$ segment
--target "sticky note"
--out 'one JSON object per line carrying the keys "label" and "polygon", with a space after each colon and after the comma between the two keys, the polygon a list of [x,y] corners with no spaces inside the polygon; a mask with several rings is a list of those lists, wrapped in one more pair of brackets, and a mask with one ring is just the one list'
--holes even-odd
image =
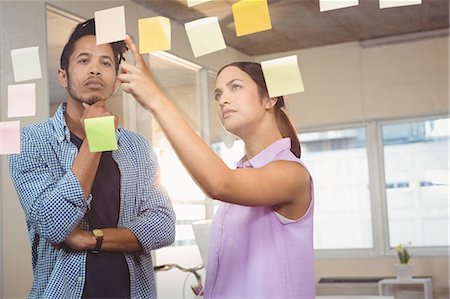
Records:
{"label": "sticky note", "polygon": [[119,6],[121,7],[117,7],[98,11],[96,11],[94,15],[95,19],[96,41],[96,45],[114,42],[124,40],[126,35],[125,14],[124,6]]}
{"label": "sticky note", "polygon": [[379,0],[379,8],[382,9],[386,8],[397,7],[413,5],[417,5],[422,3],[422,0]]}
{"label": "sticky note", "polygon": [[17,117],[34,116],[36,112],[36,84],[34,83],[27,84],[9,85],[7,90],[8,98],[7,117]]}
{"label": "sticky note", "polygon": [[237,36],[241,36],[262,31],[271,29],[272,27],[267,0],[242,0],[232,5],[232,10],[236,31]]}
{"label": "sticky note", "polygon": [[223,36],[218,20],[218,17],[208,17],[186,23],[185,27],[192,50],[195,57],[201,56],[213,52],[226,48],[225,42]]}
{"label": "sticky note", "polygon": [[42,77],[40,61],[39,56],[39,47],[30,47],[24,48],[11,50],[12,63],[15,82],[25,81],[29,80],[38,79]]}
{"label": "sticky note", "polygon": [[84,120],[84,126],[86,133],[86,139],[87,137],[90,152],[99,152],[117,150],[117,141],[115,131],[114,116],[103,116],[105,117],[88,118]]}
{"label": "sticky note", "polygon": [[350,7],[359,5],[359,0],[319,0],[320,13],[321,12],[333,10]]}
{"label": "sticky note", "polygon": [[147,53],[155,51],[159,51],[170,50],[171,46],[171,28],[170,19],[165,17],[157,16],[159,17],[154,17],[142,19],[138,19],[139,39],[139,53]]}
{"label": "sticky note", "polygon": [[11,121],[9,122],[0,122],[0,155],[20,153],[20,121]]}
{"label": "sticky note", "polygon": [[187,0],[188,7],[190,7],[200,4],[211,1],[212,0]]}
{"label": "sticky note", "polygon": [[304,91],[304,88],[300,72],[298,65],[297,56],[295,55],[261,62],[262,69],[270,97],[275,97],[295,93]]}

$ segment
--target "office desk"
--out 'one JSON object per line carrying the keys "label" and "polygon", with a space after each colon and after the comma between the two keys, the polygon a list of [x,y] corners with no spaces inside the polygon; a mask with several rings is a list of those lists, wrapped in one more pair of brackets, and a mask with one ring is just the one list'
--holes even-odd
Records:
{"label": "office desk", "polygon": [[425,295],[424,299],[433,299],[432,290],[432,285],[431,278],[413,278],[409,280],[388,279],[384,279],[379,281],[378,284],[379,291],[379,295],[393,295],[392,288],[393,286],[404,285],[420,285],[423,287],[424,295]]}

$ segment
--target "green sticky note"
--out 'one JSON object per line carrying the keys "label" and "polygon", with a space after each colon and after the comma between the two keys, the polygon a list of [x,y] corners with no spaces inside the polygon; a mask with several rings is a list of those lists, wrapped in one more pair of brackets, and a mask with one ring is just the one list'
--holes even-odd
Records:
{"label": "green sticky note", "polygon": [[88,142],[90,152],[99,152],[117,150],[117,141],[115,131],[114,116],[103,116],[105,117],[90,118],[84,119],[84,124],[86,135]]}

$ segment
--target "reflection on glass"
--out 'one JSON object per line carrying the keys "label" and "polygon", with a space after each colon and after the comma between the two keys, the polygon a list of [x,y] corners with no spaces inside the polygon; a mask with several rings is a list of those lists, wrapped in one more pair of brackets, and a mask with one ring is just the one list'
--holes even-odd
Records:
{"label": "reflection on glass", "polygon": [[373,247],[372,234],[371,211],[369,187],[368,163],[365,131],[364,127],[351,129],[306,133],[299,136],[302,146],[302,159],[313,177],[315,186],[315,226],[314,245],[315,249],[352,249],[369,248]]}
{"label": "reflection on glass", "polygon": [[387,125],[383,125],[383,134],[386,192],[389,227],[390,246],[394,247],[400,243],[412,242],[412,246],[448,246],[448,225],[449,221],[448,188],[449,172],[448,168],[449,118],[439,119]]}

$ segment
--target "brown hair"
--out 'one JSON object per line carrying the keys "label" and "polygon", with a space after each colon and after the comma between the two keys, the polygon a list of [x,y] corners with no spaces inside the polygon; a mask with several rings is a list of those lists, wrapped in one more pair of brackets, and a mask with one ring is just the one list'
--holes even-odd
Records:
{"label": "brown hair", "polygon": [[[289,137],[291,140],[291,150],[297,158],[301,158],[301,146],[295,129],[285,111],[285,104],[283,96],[279,96],[275,98],[276,102],[274,109],[277,125],[283,138],[284,137]],[[218,71],[217,77],[225,67],[234,66],[238,68],[242,71],[248,74],[257,85],[260,96],[262,97],[266,96],[269,97],[267,87],[262,70],[260,63],[250,62],[235,62],[224,66]]]}

